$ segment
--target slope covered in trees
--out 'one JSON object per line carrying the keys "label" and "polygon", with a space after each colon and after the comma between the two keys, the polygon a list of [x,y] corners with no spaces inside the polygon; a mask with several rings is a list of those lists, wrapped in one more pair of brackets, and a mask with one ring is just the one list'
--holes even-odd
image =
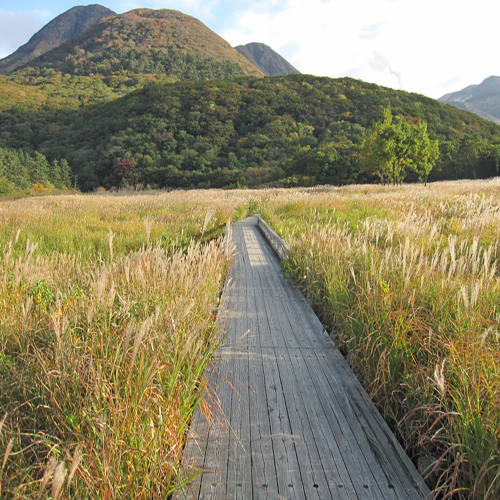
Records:
{"label": "slope covered in trees", "polygon": [[[208,81],[146,84],[144,88],[110,102],[103,98],[99,104],[78,106],[51,106],[50,101],[44,105],[6,108],[0,116],[0,146],[41,152],[51,159],[67,158],[82,189],[141,184],[159,187],[221,187],[228,186],[340,184],[377,181],[376,177],[364,169],[361,159],[361,148],[370,127],[384,119],[384,112],[389,106],[396,121],[400,118],[415,126],[420,122],[427,122],[430,141],[438,140],[440,150],[436,165],[429,175],[430,180],[497,176],[500,159],[500,127],[476,116],[423,96],[390,89],[348,78],[334,79],[302,75],[290,75],[286,77],[261,78],[249,77]],[[405,180],[418,180],[418,174],[409,172]]]}
{"label": "slope covered in trees", "polygon": [[165,82],[233,77],[248,74],[259,76],[264,75],[243,56],[226,42],[196,19],[173,10],[138,9],[127,13],[108,18],[87,31],[79,37],[68,41],[34,59],[26,66],[7,76],[0,76],[0,111],[15,109],[28,110],[74,108],[115,99],[143,86],[150,81]]}
{"label": "slope covered in trees", "polygon": [[71,188],[72,178],[72,173],[70,167],[65,159],[60,160],[54,159],[50,163],[45,156],[37,152],[31,155],[23,151],[14,151],[0,147],[0,196],[26,190],[31,187],[33,190],[38,192],[47,191],[54,187],[58,189],[66,189]]}

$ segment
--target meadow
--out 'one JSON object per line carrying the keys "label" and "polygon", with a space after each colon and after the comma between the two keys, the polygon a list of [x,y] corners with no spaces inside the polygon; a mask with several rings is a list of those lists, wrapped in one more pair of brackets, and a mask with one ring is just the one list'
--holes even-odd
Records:
{"label": "meadow", "polygon": [[167,196],[72,196],[31,198],[1,203],[0,316],[0,487],[1,498],[165,498],[192,473],[178,470],[185,432],[195,404],[203,398],[203,371],[222,334],[215,322],[217,304],[230,256],[220,238],[233,207],[216,202],[216,195],[205,203],[203,195],[174,194]]}
{"label": "meadow", "polygon": [[226,222],[259,212],[291,246],[286,272],[299,285],[411,457],[433,456],[437,459],[433,473],[439,498],[497,499],[500,495],[500,363],[498,241],[500,226],[500,179],[419,185],[326,187],[251,191],[193,191],[156,194],[51,196],[0,202],[0,386],[0,494],[12,498],[164,498],[195,474],[179,465],[185,431],[195,403],[210,417],[210,398],[202,373],[223,335],[215,320],[219,297],[230,256],[221,239]]}

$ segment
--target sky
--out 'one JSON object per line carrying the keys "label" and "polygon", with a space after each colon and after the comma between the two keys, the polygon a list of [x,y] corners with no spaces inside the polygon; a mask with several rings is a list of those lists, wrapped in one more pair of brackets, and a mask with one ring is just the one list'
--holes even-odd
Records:
{"label": "sky", "polygon": [[[251,42],[265,43],[284,57],[302,73],[333,77],[350,76],[364,81],[438,98],[447,93],[460,90],[471,84],[478,84],[491,75],[500,76],[500,59],[497,55],[498,39],[497,1],[491,0],[379,0],[169,0],[104,0],[99,3],[120,14],[138,7],[175,9],[195,17],[234,46]],[[32,35],[56,16],[79,4],[73,0],[3,0],[0,4],[0,58],[7,56],[29,40]]]}

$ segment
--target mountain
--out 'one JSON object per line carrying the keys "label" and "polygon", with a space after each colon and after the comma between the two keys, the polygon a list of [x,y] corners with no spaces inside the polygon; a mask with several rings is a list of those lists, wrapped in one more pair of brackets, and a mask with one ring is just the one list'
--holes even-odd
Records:
{"label": "mountain", "polygon": [[105,19],[76,38],[67,41],[52,50],[29,62],[27,72],[31,77],[46,74],[49,69],[61,74],[86,76],[97,75],[120,78],[141,74],[171,75],[181,80],[220,78],[249,74],[263,76],[259,70],[224,40],[197,19],[174,10],[137,9]]}
{"label": "mountain", "polygon": [[6,74],[25,64],[40,55],[58,46],[62,43],[83,33],[96,24],[103,18],[115,15],[115,12],[103,6],[94,4],[87,6],[77,6],[56,17],[35,34],[31,38],[27,43],[5,58],[0,60],[0,74]]}
{"label": "mountain", "polygon": [[460,109],[465,109],[500,125],[500,77],[496,76],[491,76],[478,85],[471,85],[459,91],[447,94],[438,99],[440,101],[444,103],[450,104]]}
{"label": "mountain", "polygon": [[[173,10],[138,9],[130,12],[105,18],[77,37],[66,41],[6,76],[0,76],[0,148],[25,154],[41,153],[52,166],[67,160],[80,188],[86,191],[102,186],[107,188],[146,185],[159,188],[284,186],[326,184],[338,185],[374,181],[363,162],[363,142],[373,124],[384,119],[384,111],[390,107],[395,120],[403,119],[412,123],[427,122],[430,139],[439,139],[440,157],[428,180],[492,177],[500,172],[500,127],[473,114],[419,95],[391,89],[349,78],[334,79],[300,74],[262,78],[264,74],[239,52],[196,19]],[[419,180],[410,174],[406,180]],[[8,182],[16,180],[13,172]]]}
{"label": "mountain", "polygon": [[[93,84],[106,80],[88,77],[54,76],[53,83],[41,87],[30,108],[16,99],[0,115],[0,147],[44,154],[49,162],[66,159],[78,180],[78,186],[86,192],[102,185],[107,188],[142,184],[158,188],[287,186],[325,184],[339,185],[375,181],[365,170],[362,158],[362,143],[373,123],[384,119],[384,110],[390,107],[395,121],[401,117],[413,123],[427,121],[430,138],[439,140],[441,155],[428,180],[490,177],[498,174],[500,151],[500,126],[472,114],[423,96],[387,88],[349,78],[336,79],[296,74],[262,78],[253,76],[168,83],[153,81],[123,96],[86,103],[84,98],[90,87],[83,87],[69,99],[54,101],[56,83],[82,79]],[[419,180],[408,176],[407,181]]]}
{"label": "mountain", "polygon": [[272,76],[285,76],[289,74],[299,74],[301,73],[280,55],[268,46],[262,43],[250,43],[245,45],[240,45],[234,48],[248,59],[253,64],[262,71],[265,75]]}

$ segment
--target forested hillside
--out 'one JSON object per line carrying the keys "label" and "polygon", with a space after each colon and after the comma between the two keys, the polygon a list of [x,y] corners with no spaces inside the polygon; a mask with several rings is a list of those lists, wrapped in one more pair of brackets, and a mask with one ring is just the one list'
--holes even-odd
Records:
{"label": "forested hillside", "polygon": [[31,155],[23,151],[13,151],[8,149],[0,148],[0,195],[14,193],[19,189],[24,191],[31,187],[35,193],[50,192],[54,188],[63,190],[71,188],[72,178],[72,173],[67,161],[63,159],[59,161],[55,158],[50,164],[45,156],[37,152]]}
{"label": "forested hillside", "polygon": [[[74,171],[80,188],[87,190],[100,186],[149,185],[156,187],[222,187],[229,186],[341,184],[376,181],[360,159],[360,149],[368,129],[373,123],[384,119],[384,110],[390,107],[396,122],[399,117],[416,124],[420,120],[427,121],[430,139],[439,140],[440,156],[428,180],[496,176],[500,157],[500,127],[476,116],[423,96],[390,89],[348,78],[334,79],[300,75],[284,77],[263,78],[243,77],[233,79],[165,84],[152,82],[122,98],[89,106],[50,106],[50,98],[37,108],[14,107],[0,114],[0,146],[39,151],[52,159],[66,158]],[[409,172],[404,180],[410,181],[418,179]]]}
{"label": "forested hillside", "polygon": [[191,79],[221,78],[249,74],[261,76],[261,72],[236,50],[197,19],[173,10],[136,9],[132,11],[105,19],[78,37],[69,41],[31,61],[23,72],[29,78],[50,74],[55,71],[65,75],[77,75],[81,76],[100,75],[108,77],[113,75],[128,76],[139,74],[166,74],[182,80]]}
{"label": "forested hillside", "polygon": [[32,60],[24,67],[6,76],[0,76],[0,112],[9,110],[42,112],[73,109],[88,105],[115,99],[143,86],[148,82],[155,81],[164,83],[177,81],[235,77],[247,74],[263,76],[261,72],[234,48],[196,19],[173,10],[140,9],[108,18],[79,36]]}

